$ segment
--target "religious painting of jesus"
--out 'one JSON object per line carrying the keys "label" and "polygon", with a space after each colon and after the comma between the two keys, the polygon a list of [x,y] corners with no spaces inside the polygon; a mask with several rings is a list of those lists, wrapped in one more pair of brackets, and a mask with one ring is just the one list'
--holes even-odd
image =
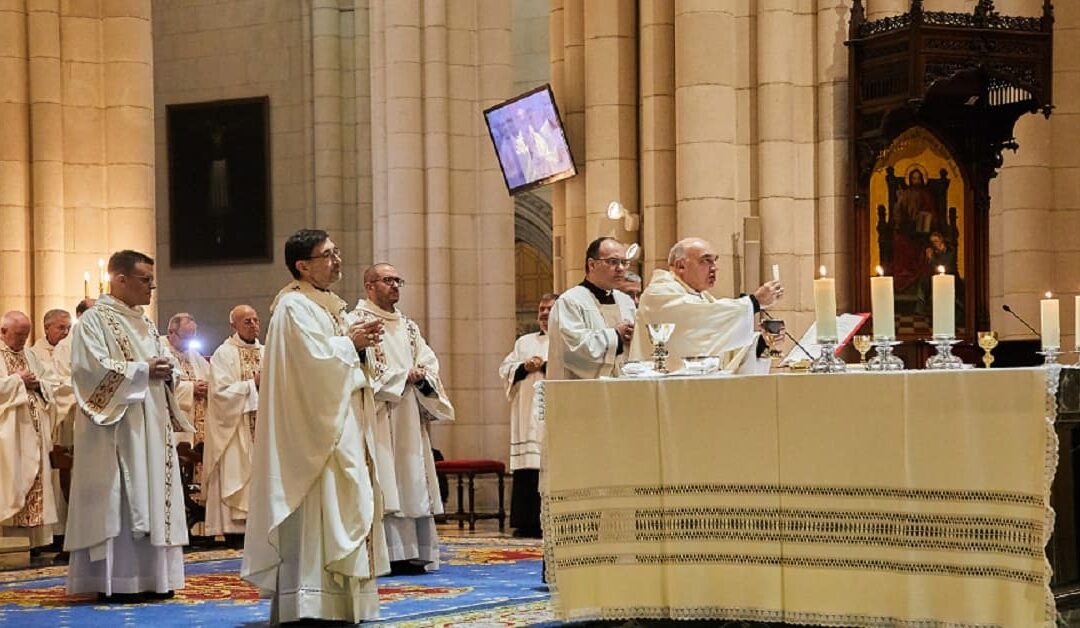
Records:
{"label": "religious painting of jesus", "polygon": [[166,106],[169,177],[170,248],[172,264],[177,266],[226,263],[263,262],[272,261],[268,117],[270,104],[267,97],[249,99],[170,105]]}
{"label": "religious painting of jesus", "polygon": [[898,337],[929,337],[932,324],[931,276],[941,270],[956,277],[956,307],[957,336],[963,336],[965,289],[964,235],[965,181],[961,171],[947,148],[927,129],[915,126],[899,136],[881,155],[871,176],[870,189],[870,205],[873,210],[869,227],[871,267],[881,266],[886,274],[893,277]]}

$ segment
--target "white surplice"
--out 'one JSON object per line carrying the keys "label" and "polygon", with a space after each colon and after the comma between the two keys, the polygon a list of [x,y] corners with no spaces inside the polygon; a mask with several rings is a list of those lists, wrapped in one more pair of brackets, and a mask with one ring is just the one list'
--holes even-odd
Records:
{"label": "white surplice", "polygon": [[543,438],[543,426],[533,411],[535,383],[546,378],[543,369],[527,374],[523,379],[515,380],[515,375],[524,362],[537,355],[547,361],[549,345],[549,335],[539,332],[524,335],[517,339],[513,350],[504,360],[500,366],[499,373],[503,380],[507,398],[511,405],[511,427],[510,469],[514,471],[520,469],[540,469]]}
{"label": "white surplice", "polygon": [[[437,358],[422,336],[417,325],[398,311],[388,312],[369,301],[360,299],[354,312],[360,321],[379,319],[384,322],[384,334],[380,345],[366,350],[368,362],[378,380],[375,389],[376,411],[376,465],[383,490],[385,511],[384,522],[391,561],[414,560],[424,562],[429,572],[439,567],[439,548],[434,516],[443,512],[430,440],[429,424],[454,421],[454,409],[447,397],[439,375],[439,364]],[[425,367],[426,377],[422,386],[407,384],[409,370],[420,366]]]}
{"label": "white surplice", "polygon": [[[175,450],[174,430],[193,431],[166,381],[149,379],[148,359],[171,356],[162,347],[156,327],[140,307],[130,307],[112,295],[104,295],[82,317],[72,333],[72,380],[77,406],[74,429],[74,462],[64,548],[71,552],[67,584],[69,593],[100,592],[109,595],[114,593],[165,592],[184,587],[182,546],[189,542],[180,469]],[[173,380],[179,375],[178,365],[173,361]]]}
{"label": "white surplice", "polygon": [[646,330],[649,323],[675,323],[675,328],[666,346],[669,354],[667,366],[672,372],[681,369],[683,357],[702,356],[720,356],[722,370],[744,374],[768,373],[770,360],[757,358],[755,351],[759,335],[754,329],[754,307],[749,297],[717,299],[707,292],[698,292],[691,289],[669,270],[657,269],[641,295],[635,328],[636,332],[631,344],[631,359],[648,360],[654,351]]}
{"label": "white surplice", "polygon": [[209,382],[211,369],[209,363],[198,351],[191,349],[180,351],[174,348],[168,341],[167,337],[162,337],[163,346],[173,355],[179,365],[180,371],[179,377],[174,383],[174,390],[177,401],[180,407],[187,415],[190,423],[194,426],[195,430],[192,434],[183,433],[175,435],[177,442],[186,442],[193,446],[204,441],[205,423],[205,418],[208,405],[208,398],[196,399],[194,395],[194,388],[196,380]]}
{"label": "white surplice", "polygon": [[204,444],[202,474],[202,493],[206,498],[206,514],[203,534],[207,536],[243,533],[248,510],[248,486],[251,475],[254,435],[259,397],[254,378],[261,369],[263,347],[258,339],[249,344],[234,334],[215,351],[210,361],[209,400],[204,431]]}
{"label": "white surplice", "polygon": [[[0,536],[19,536],[29,538],[31,548],[51,544],[53,527],[57,520],[49,453],[52,448],[52,439],[54,387],[46,375],[45,368],[29,350],[13,351],[0,339],[0,446]],[[18,371],[30,371],[39,379],[39,390],[27,389]]]}
{"label": "white surplice", "polygon": [[[27,351],[33,353],[44,368],[44,375],[51,383],[53,401],[54,417],[51,436],[53,444],[70,449],[73,443],[73,427],[76,404],[71,381],[71,337],[69,334],[55,345],[50,344],[44,336],[40,338]],[[57,522],[54,527],[54,534],[63,534],[66,523],[67,502],[63,494],[58,470],[53,469],[52,474],[52,482],[57,514]]]}
{"label": "white surplice", "polygon": [[[594,379],[604,376],[618,376],[630,346],[624,346],[622,353],[618,352],[619,340],[614,326],[623,321],[634,321],[635,307],[632,298],[618,290],[610,291],[615,304],[601,304],[595,295],[585,286],[578,285],[562,293],[556,301],[549,318],[548,328],[551,338],[548,357],[547,378],[552,380],[569,379]],[[636,336],[642,330],[635,330]]]}
{"label": "white surplice", "polygon": [[369,377],[351,340],[345,334],[351,318],[343,301],[331,292],[320,290],[303,281],[292,281],[275,298],[265,343],[251,479],[242,576],[272,599],[271,622],[310,618],[356,622],[377,617],[379,604],[375,576],[389,570],[381,522],[381,505],[373,465],[373,404]]}

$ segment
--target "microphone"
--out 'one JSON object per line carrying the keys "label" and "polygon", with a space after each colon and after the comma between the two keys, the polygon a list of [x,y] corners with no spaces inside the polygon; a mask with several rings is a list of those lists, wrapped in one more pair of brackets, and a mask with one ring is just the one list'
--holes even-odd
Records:
{"label": "microphone", "polygon": [[[800,342],[789,333],[785,326],[784,331],[785,336],[793,342],[795,346],[799,348],[809,359],[813,360],[813,356],[799,343]],[[769,314],[766,310],[763,309],[759,311],[762,315],[770,320],[777,320]]]}
{"label": "microphone", "polygon": [[1002,309],[1012,315],[1031,331],[1031,332],[1037,336],[1040,336],[1040,333],[1038,332],[1021,317],[1011,309],[1009,305],[1003,303]]}

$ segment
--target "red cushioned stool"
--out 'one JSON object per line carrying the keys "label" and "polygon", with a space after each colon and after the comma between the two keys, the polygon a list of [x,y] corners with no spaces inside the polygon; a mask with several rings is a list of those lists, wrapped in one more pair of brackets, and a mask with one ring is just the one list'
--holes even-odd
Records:
{"label": "red cushioned stool", "polygon": [[[505,516],[504,497],[504,484],[505,464],[496,460],[474,459],[453,460],[435,461],[437,474],[453,475],[457,476],[457,511],[446,515],[447,519],[456,519],[459,524],[459,528],[463,528],[465,521],[469,522],[469,530],[474,532],[476,519],[498,518],[500,532],[504,529]],[[499,505],[497,513],[476,513],[475,508],[475,494],[474,479],[476,475],[495,474],[498,481]],[[468,512],[464,510],[463,487],[463,478],[468,479]]]}

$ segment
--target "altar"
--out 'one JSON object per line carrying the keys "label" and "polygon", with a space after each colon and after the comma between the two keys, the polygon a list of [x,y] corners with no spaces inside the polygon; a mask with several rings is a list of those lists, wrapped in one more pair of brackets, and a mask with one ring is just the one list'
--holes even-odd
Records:
{"label": "altar", "polygon": [[874,373],[548,382],[541,390],[547,432],[542,480],[546,566],[558,615],[562,619],[656,618],[777,621],[823,625],[1052,626],[1055,615],[1045,548],[1054,524],[1048,498],[1057,462],[1053,391],[1043,369],[993,369],[961,371]]}

